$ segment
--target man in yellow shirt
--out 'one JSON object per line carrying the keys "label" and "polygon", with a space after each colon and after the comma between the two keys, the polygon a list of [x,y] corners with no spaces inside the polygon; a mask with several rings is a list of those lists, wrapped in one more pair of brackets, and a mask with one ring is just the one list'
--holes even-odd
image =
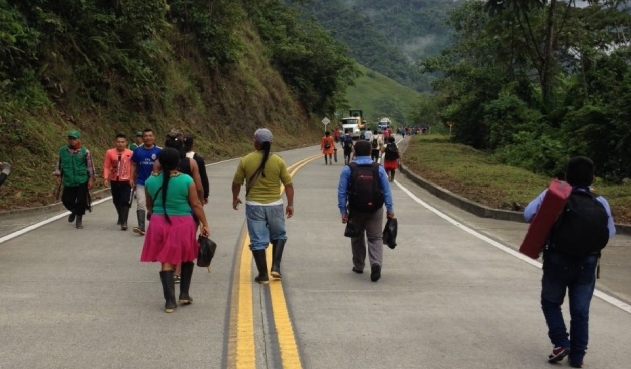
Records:
{"label": "man in yellow shirt", "polygon": [[[248,231],[251,242],[249,246],[254,258],[259,274],[254,280],[261,284],[269,284],[267,269],[266,249],[271,242],[273,246],[273,259],[271,274],[273,278],[281,279],[280,266],[285,244],[287,240],[285,228],[285,215],[289,218],[293,217],[294,210],[293,206],[294,190],[291,177],[288,172],[285,162],[279,155],[270,153],[273,136],[270,130],[262,128],[255,132],[253,142],[255,150],[241,158],[232,182],[233,204],[233,209],[237,210],[241,202],[239,195],[241,187],[245,180],[246,188],[246,216]],[[281,182],[285,187],[285,191],[287,198],[287,205],[285,209],[280,188]]]}

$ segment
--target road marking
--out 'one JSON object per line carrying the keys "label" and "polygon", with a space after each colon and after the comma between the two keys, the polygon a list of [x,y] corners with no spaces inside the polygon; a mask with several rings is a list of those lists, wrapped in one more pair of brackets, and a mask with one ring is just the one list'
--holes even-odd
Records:
{"label": "road marking", "polygon": [[[243,240],[237,251],[238,255],[238,261],[235,265],[233,281],[239,285],[233,289],[233,296],[231,296],[231,305],[229,323],[228,368],[243,369],[256,369],[256,347],[254,342],[253,301],[252,289],[254,284],[252,273],[252,258],[249,254],[249,246],[250,240],[245,224],[239,239]],[[279,318],[280,325],[275,321],[283,363],[293,363],[292,354],[298,356],[294,338],[293,343],[295,348],[292,353],[291,344],[286,343],[294,337],[288,314],[285,320]],[[287,168],[292,177],[300,168],[309,162],[321,157],[321,153],[302,159]],[[285,312],[287,310],[282,289],[280,286],[280,295],[274,294],[277,305],[284,304]],[[282,306],[276,308],[273,301],[272,310],[282,312]],[[302,368],[294,366],[283,366],[283,368]],[[281,186],[281,195],[285,187]],[[286,322],[290,322],[288,328]]]}
{"label": "road marking", "polygon": [[[527,263],[538,268],[542,268],[542,263],[530,258],[499,242],[494,240],[454,219],[423,201],[406,188],[397,180],[393,182],[405,193],[416,202],[446,221],[468,233],[485,242]],[[608,303],[630,314],[631,314],[631,305],[624,302],[597,289],[594,293],[595,296]]]}

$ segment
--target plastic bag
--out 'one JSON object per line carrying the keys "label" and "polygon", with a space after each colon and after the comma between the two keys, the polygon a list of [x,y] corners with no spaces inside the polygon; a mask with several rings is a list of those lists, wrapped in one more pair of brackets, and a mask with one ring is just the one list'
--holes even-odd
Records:
{"label": "plastic bag", "polygon": [[199,248],[197,260],[197,266],[202,267],[208,268],[210,265],[215,253],[217,246],[215,242],[208,238],[200,235],[198,238]]}
{"label": "plastic bag", "polygon": [[387,245],[389,248],[394,249],[397,245],[396,240],[398,229],[398,222],[396,218],[388,218],[382,234],[383,239],[383,243]]}
{"label": "plastic bag", "polygon": [[346,226],[344,234],[345,237],[353,238],[354,237],[359,237],[363,235],[363,230],[352,222],[353,221],[349,219],[347,223],[346,222]]}

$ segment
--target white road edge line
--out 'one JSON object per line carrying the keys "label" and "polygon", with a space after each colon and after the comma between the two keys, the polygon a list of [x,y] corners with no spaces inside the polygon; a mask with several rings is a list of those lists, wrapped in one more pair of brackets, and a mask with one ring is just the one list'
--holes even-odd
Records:
{"label": "white road edge line", "polygon": [[[541,262],[532,259],[496,241],[461,223],[438,210],[417,197],[397,180],[393,182],[406,194],[416,202],[441,218],[464,231],[493,246],[529,264],[538,268],[542,267]],[[596,289],[593,295],[604,301],[622,310],[627,313],[631,314],[631,305],[624,302],[597,289]]]}
{"label": "white road edge line", "polygon": [[[68,211],[54,216],[50,218],[35,224],[29,226],[5,236],[0,238],[0,244],[22,235],[36,229],[60,219],[69,215],[71,213]],[[238,158],[231,158],[233,159],[228,159],[217,162],[211,163],[206,165],[206,167],[216,165],[234,160],[240,159]],[[94,202],[93,201],[92,206],[98,205],[111,199],[113,197],[109,196]]]}

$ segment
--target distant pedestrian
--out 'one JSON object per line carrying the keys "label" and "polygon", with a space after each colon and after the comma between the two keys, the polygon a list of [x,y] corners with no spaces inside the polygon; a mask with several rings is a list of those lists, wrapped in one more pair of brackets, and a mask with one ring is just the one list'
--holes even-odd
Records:
{"label": "distant pedestrian", "polygon": [[132,152],[133,151],[138,147],[143,145],[143,133],[139,131],[135,133],[134,142],[132,142],[129,144],[129,148]]}
{"label": "distant pedestrian", "polygon": [[180,153],[171,148],[166,148],[159,153],[159,157],[162,167],[160,173],[156,173],[147,178],[143,187],[145,193],[147,211],[151,214],[151,221],[148,227],[141,256],[141,262],[161,262],[160,278],[162,283],[165,302],[165,313],[172,313],[177,306],[175,298],[175,284],[173,275],[175,266],[181,263],[182,273],[180,286],[179,303],[183,305],[189,305],[194,301],[189,294],[189,290],[194,266],[193,261],[197,256],[199,246],[196,239],[197,229],[191,213],[191,209],[202,225],[202,235],[206,237],[210,236],[210,230],[192,178],[178,171],[177,167],[180,160]]}
{"label": "distant pedestrian", "polygon": [[369,262],[371,266],[371,279],[374,283],[380,279],[383,261],[383,241],[382,237],[383,223],[383,205],[385,204],[388,218],[394,218],[393,203],[386,172],[381,165],[372,161],[370,157],[371,147],[370,143],[366,141],[358,141],[355,145],[356,158],[354,162],[344,167],[341,173],[338,188],[338,206],[344,224],[349,222],[360,231],[361,235],[351,238],[353,267],[352,271],[359,274],[363,273],[366,255],[366,242],[364,233],[367,237]]}
{"label": "distant pedestrian", "polygon": [[397,146],[395,142],[395,137],[391,136],[388,138],[388,142],[383,148],[384,158],[384,162],[383,164],[384,168],[388,174],[388,178],[390,182],[394,181],[395,174],[401,159],[401,155]]}
{"label": "distant pedestrian", "polygon": [[[335,144],[333,139],[330,135],[330,131],[326,131],[324,137],[322,137],[321,142],[321,150],[324,156],[325,161],[325,165],[330,164],[328,165],[332,165],[333,161],[333,156],[335,148]],[[328,159],[327,161],[327,157],[328,155]]]}
{"label": "distant pedestrian", "polygon": [[334,135],[335,143],[338,143],[340,139],[340,131],[339,129],[335,129],[334,131]]}
{"label": "distant pedestrian", "polygon": [[[255,132],[253,142],[255,151],[242,157],[238,165],[233,179],[232,188],[233,199],[232,206],[235,211],[241,202],[239,195],[241,187],[245,180],[246,192],[245,197],[246,201],[245,210],[251,250],[259,273],[255,281],[261,284],[268,284],[267,259],[265,251],[269,244],[273,245],[271,274],[274,279],[282,279],[280,266],[285,245],[287,241],[285,226],[285,216],[290,219],[294,213],[294,191],[292,179],[287,170],[285,162],[279,155],[270,153],[273,136],[270,130],[262,128]],[[285,187],[285,192],[287,199],[287,206],[283,210],[283,202],[280,188],[281,182]]]}
{"label": "distant pedestrian", "polygon": [[111,187],[111,192],[114,205],[117,211],[118,217],[117,224],[121,226],[121,230],[128,230],[127,222],[128,218],[131,193],[132,189],[130,184],[131,174],[131,159],[134,152],[127,148],[127,140],[125,134],[117,134],[115,142],[115,148],[109,149],[105,154],[103,171],[104,187]]}
{"label": "distant pedestrian", "polygon": [[80,135],[78,130],[73,130],[67,133],[68,145],[62,146],[59,150],[59,155],[54,172],[58,186],[63,183],[62,202],[66,209],[72,212],[68,218],[68,222],[72,223],[76,221],[76,229],[83,229],[82,218],[87,208],[89,192],[93,187],[95,176],[95,170],[91,154],[89,150],[81,144]]}
{"label": "distant pedestrian", "polygon": [[161,148],[155,145],[155,137],[152,129],[145,129],[143,132],[143,145],[135,149],[132,156],[132,173],[130,181],[131,188],[136,188],[137,204],[137,214],[138,226],[133,228],[133,232],[141,235],[145,235],[145,223],[147,211],[147,205],[144,188],[146,179],[152,174],[154,163],[157,159],[160,152]]}
{"label": "distant pedestrian", "polygon": [[2,186],[2,185],[8,177],[10,173],[11,169],[11,165],[7,162],[0,162],[0,186]]}
{"label": "distant pedestrian", "polygon": [[370,142],[373,135],[373,132],[368,129],[367,129],[364,135],[365,136],[365,140]]}
{"label": "distant pedestrian", "polygon": [[[594,164],[590,158],[579,156],[570,159],[566,168],[565,179],[572,187],[572,192],[566,203],[565,209],[556,222],[543,253],[543,271],[541,297],[541,306],[548,329],[548,335],[553,345],[552,353],[548,357],[549,362],[557,362],[568,356],[570,367],[582,368],[585,354],[588,347],[589,312],[596,281],[596,272],[601,251],[616,231],[608,202],[602,197],[592,193],[590,187],[594,179]],[[547,189],[525,207],[524,216],[527,222],[532,221],[542,203],[547,191]],[[569,300],[570,322],[570,331],[568,335],[561,308],[567,292]]]}
{"label": "distant pedestrian", "polygon": [[378,134],[376,129],[375,129],[372,136],[370,141],[371,145],[371,158],[374,162],[379,163],[382,147],[383,149],[383,141],[382,136]]}
{"label": "distant pedestrian", "polygon": [[344,154],[345,164],[351,163],[351,159],[353,151],[353,140],[349,133],[346,133],[343,138],[342,145]]}

